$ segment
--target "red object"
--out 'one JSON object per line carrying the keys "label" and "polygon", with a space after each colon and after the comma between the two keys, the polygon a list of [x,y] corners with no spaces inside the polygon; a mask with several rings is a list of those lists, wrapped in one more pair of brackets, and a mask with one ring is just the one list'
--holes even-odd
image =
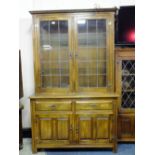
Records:
{"label": "red object", "polygon": [[127,41],[130,42],[135,42],[135,32],[136,31],[132,30],[128,32],[127,35]]}

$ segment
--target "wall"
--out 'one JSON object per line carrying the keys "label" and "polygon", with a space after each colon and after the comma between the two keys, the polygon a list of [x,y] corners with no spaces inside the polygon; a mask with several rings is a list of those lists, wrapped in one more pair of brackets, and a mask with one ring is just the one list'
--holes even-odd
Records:
{"label": "wall", "polygon": [[19,101],[24,105],[23,116],[23,128],[27,128],[31,127],[30,110],[29,96],[33,94],[34,94],[34,78],[33,61],[32,40],[32,21],[31,16],[29,13],[30,10],[46,10],[67,9],[75,9],[90,8],[99,7],[97,8],[114,7],[118,7],[126,5],[135,5],[135,1],[133,0],[21,0],[20,2],[20,6],[19,27],[20,27],[19,34],[20,34],[19,39],[19,44],[21,51],[22,65],[23,77],[24,97]]}

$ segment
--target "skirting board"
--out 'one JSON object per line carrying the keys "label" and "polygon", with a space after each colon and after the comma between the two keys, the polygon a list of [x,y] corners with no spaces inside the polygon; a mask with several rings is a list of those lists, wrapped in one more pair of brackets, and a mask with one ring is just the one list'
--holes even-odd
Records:
{"label": "skirting board", "polygon": [[31,138],[31,128],[24,128],[23,131],[23,138]]}

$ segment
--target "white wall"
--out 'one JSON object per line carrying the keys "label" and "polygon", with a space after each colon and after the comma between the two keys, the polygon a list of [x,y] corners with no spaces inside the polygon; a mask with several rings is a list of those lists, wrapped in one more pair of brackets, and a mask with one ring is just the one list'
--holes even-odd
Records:
{"label": "white wall", "polygon": [[32,21],[31,16],[29,13],[30,10],[46,10],[67,9],[75,9],[90,8],[99,7],[97,8],[114,7],[118,7],[126,5],[135,5],[135,1],[133,0],[20,0],[20,11],[19,22],[20,30],[19,43],[21,51],[22,63],[23,78],[24,96],[20,101],[24,106],[23,115],[23,128],[27,128],[31,127],[30,113],[30,109],[29,96],[30,96],[35,93],[34,92],[34,77],[33,70],[34,72],[33,65],[33,61],[32,40]]}

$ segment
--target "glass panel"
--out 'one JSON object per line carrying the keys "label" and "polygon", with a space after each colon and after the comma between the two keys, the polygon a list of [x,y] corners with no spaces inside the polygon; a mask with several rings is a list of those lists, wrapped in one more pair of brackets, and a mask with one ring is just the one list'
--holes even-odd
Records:
{"label": "glass panel", "polygon": [[135,108],[135,60],[123,60],[122,63],[122,108]]}
{"label": "glass panel", "polygon": [[106,71],[107,63],[107,59],[106,40],[106,20],[102,19],[94,19],[88,20],[90,19],[86,20],[78,20],[77,25],[78,23],[78,66],[79,82],[79,86],[82,87],[106,87],[107,83],[107,69]]}
{"label": "glass panel", "polygon": [[41,21],[40,24],[40,53],[41,67],[41,71],[42,87],[45,88],[57,87],[60,88],[69,87],[69,57],[68,59],[69,54],[68,35],[68,21],[63,20],[59,21],[52,20],[50,21]]}

